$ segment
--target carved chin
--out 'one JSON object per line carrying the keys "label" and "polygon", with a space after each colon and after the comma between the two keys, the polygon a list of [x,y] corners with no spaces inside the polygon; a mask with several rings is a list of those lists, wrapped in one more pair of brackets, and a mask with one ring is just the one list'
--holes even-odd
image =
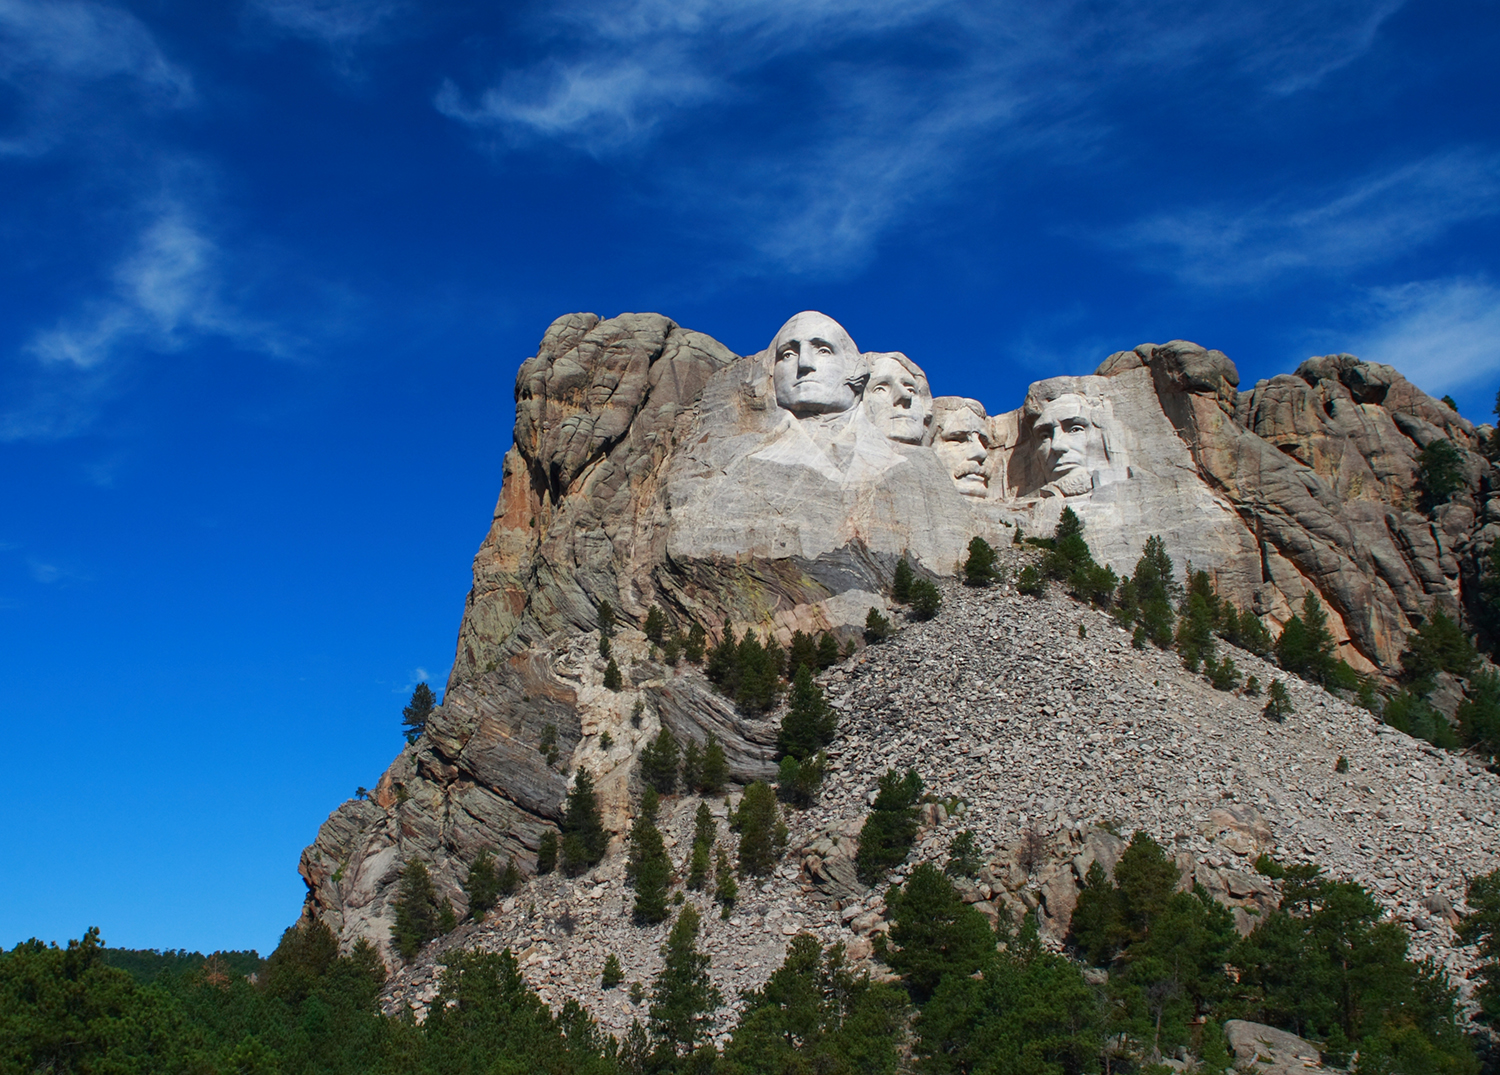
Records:
{"label": "carved chin", "polygon": [[1093,481],[1092,474],[1081,466],[1066,470],[1058,475],[1051,484],[1064,497],[1080,495],[1090,492],[1093,487]]}

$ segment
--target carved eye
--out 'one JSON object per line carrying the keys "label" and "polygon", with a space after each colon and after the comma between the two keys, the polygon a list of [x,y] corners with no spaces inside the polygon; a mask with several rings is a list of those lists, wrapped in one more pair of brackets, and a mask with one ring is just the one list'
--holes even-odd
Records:
{"label": "carved eye", "polygon": [[833,351],[831,347],[825,345],[817,348],[818,353],[824,355],[832,355]]}
{"label": "carved eye", "polygon": [[888,393],[889,390],[885,384],[880,384],[871,387],[870,391],[873,393],[881,393],[883,394]]}

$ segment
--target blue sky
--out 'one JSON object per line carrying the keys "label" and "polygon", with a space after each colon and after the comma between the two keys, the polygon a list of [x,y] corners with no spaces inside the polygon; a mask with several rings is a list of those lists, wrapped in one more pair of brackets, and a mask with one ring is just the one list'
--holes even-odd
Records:
{"label": "blue sky", "polygon": [[935,386],[1008,410],[1040,376],[1089,372],[1110,351],[1182,337],[1228,352],[1247,386],[1316,354],[1345,351],[1391,363],[1477,420],[1489,416],[1500,370],[1500,10],[1483,0],[889,3],[842,0],[560,0],[500,5],[369,0],[139,1],[0,0],[0,657],[8,770],[0,786],[1,946],[33,935],[61,941],[97,924],[114,946],[270,949],[301,906],[296,858],[331,808],[379,775],[399,746],[399,711],[416,680],[446,678],[474,552],[487,526],[511,432],[513,375],[554,316],[656,309],[745,353],[762,348],[789,313],[815,307],[841,319],[864,350],[906,350]]}

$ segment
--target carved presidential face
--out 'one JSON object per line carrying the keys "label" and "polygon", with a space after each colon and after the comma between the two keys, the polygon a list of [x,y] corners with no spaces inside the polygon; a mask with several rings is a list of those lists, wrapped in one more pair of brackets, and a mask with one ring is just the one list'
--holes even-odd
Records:
{"label": "carved presidential face", "polygon": [[932,419],[932,396],[925,376],[893,354],[870,355],[870,377],[863,394],[865,409],[873,424],[892,440],[914,444],[922,443]]}
{"label": "carved presidential face", "polygon": [[834,320],[820,313],[804,312],[796,315],[783,326],[772,342],[773,379],[777,404],[800,417],[846,411],[855,406],[868,374],[868,369],[848,333]]}
{"label": "carved presidential face", "polygon": [[988,448],[988,438],[984,421],[972,410],[964,405],[947,411],[938,421],[933,447],[947,466],[958,490],[965,495],[983,497],[987,491],[987,477],[983,470]]}
{"label": "carved presidential face", "polygon": [[1083,397],[1075,394],[1065,394],[1045,403],[1034,423],[1035,448],[1048,482],[1055,485],[1066,495],[1077,495],[1092,490],[1092,471],[1104,467],[1109,460],[1102,431],[1093,419],[1089,405]]}

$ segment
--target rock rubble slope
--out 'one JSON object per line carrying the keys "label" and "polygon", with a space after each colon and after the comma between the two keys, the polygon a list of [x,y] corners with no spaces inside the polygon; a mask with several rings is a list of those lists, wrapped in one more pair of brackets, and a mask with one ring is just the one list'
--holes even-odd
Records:
{"label": "rock rubble slope", "polygon": [[[822,681],[842,720],[822,798],[814,808],[790,814],[791,852],[765,886],[743,885],[740,903],[726,922],[701,894],[687,894],[702,910],[714,978],[729,999],[760,984],[778,965],[790,936],[805,929],[869,962],[872,934],[885,929],[883,885],[869,891],[853,879],[850,863],[878,776],[888,767],[916,769],[936,800],[924,807],[922,833],[907,864],[886,879],[894,883],[919,859],[943,863],[953,834],[972,828],[983,852],[984,869],[960,885],[964,898],[992,917],[1034,910],[1052,944],[1064,938],[1081,878],[1096,858],[1108,869],[1137,827],[1159,839],[1187,874],[1234,908],[1241,930],[1277,900],[1273,885],[1252,869],[1257,854],[1322,863],[1334,876],[1364,883],[1411,932],[1414,955],[1440,959],[1466,991],[1471,954],[1456,946],[1452,925],[1469,877],[1500,865],[1492,835],[1500,800],[1500,780],[1460,755],[1439,752],[1311,685],[1287,679],[1296,712],[1282,725],[1262,716],[1262,700],[1216,691],[1169,652],[1138,650],[1108,616],[1062,597],[1031,599],[1003,586],[979,591],[949,583],[937,619],[914,624],[825,674]],[[620,956],[627,982],[651,980],[666,926],[639,928],[630,923],[631,891],[623,882],[623,853],[613,853],[597,869],[575,880],[553,875],[531,881],[481,925],[467,925],[394,975],[385,995],[388,1009],[423,1008],[435,993],[443,950],[450,945],[517,952],[529,980],[554,1004],[576,997],[615,1031],[643,1013],[622,989],[601,991],[598,976],[608,952]],[[667,799],[663,825],[678,872],[684,875],[696,797]],[[1249,654],[1231,650],[1243,670],[1268,684],[1279,672]],[[687,680],[700,674],[686,665],[667,676]],[[1025,853],[1028,843],[1042,851],[1033,863]],[[721,820],[720,839],[734,845]]]}

